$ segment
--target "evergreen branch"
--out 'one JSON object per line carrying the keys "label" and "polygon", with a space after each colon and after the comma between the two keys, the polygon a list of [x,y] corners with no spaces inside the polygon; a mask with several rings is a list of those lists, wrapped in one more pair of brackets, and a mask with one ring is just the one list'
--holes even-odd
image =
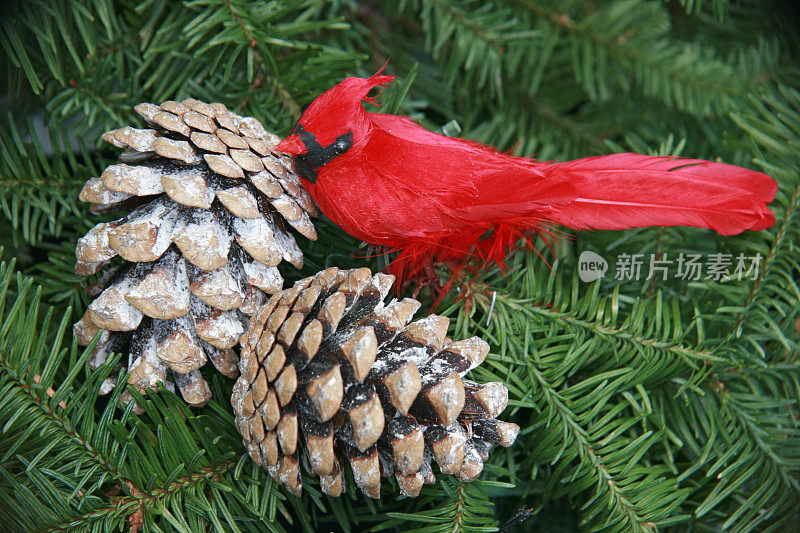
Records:
{"label": "evergreen branch", "polygon": [[468,2],[454,2],[450,0],[421,0],[402,4],[398,7],[390,3],[387,7],[392,11],[415,13],[422,22],[422,31],[427,35],[426,46],[436,59],[443,62],[451,85],[459,74],[464,75],[467,85],[490,89],[492,95],[502,100],[504,59],[511,49],[518,49],[537,37],[537,33],[529,29],[508,7],[496,2],[488,4],[472,0]]}
{"label": "evergreen branch", "polygon": [[[742,311],[736,315],[734,325],[731,329],[725,341],[726,343],[733,339],[741,336],[743,324],[748,321],[749,314],[762,305],[761,300],[771,297],[764,294],[769,288],[769,284],[780,284],[784,283],[782,271],[775,269],[776,257],[783,252],[800,232],[800,215],[796,212],[800,204],[800,185],[792,191],[787,209],[774,237],[768,253],[760,266],[757,277],[751,287],[747,298],[742,306]],[[772,276],[776,272],[780,282]]]}
{"label": "evergreen branch", "polygon": [[625,531],[637,531],[654,528],[654,524],[640,516],[636,508],[622,487],[622,480],[610,473],[609,468],[588,437],[586,430],[577,422],[578,416],[566,406],[564,399],[533,363],[527,366],[534,376],[550,409],[558,414],[559,420],[555,421],[556,427],[550,428],[554,421],[552,414],[548,419],[546,430],[559,434],[564,440],[565,445],[579,448],[574,454],[580,458],[580,464],[574,469],[573,479],[587,475],[586,469],[591,468],[599,484],[592,483],[597,487],[593,498],[605,498],[608,517],[618,514],[625,517]]}
{"label": "evergreen branch", "polygon": [[[66,127],[60,124],[49,125],[48,132],[53,155],[48,155],[32,122],[28,122],[26,131],[18,127],[13,115],[7,115],[7,128],[0,128],[0,202],[3,213],[15,229],[31,244],[37,244],[45,233],[58,238],[64,225],[73,224],[80,225],[83,211],[77,204],[77,194],[85,178],[97,169],[86,148],[82,149],[82,157],[78,158],[70,150],[68,140],[70,136]],[[85,226],[91,225],[86,219]]]}
{"label": "evergreen branch", "polygon": [[[596,11],[577,23],[567,13],[554,9],[534,0],[512,0],[515,4],[527,9],[558,27],[580,38],[575,43],[583,51],[574,55],[592,63],[593,68],[577,67],[576,74],[593,97],[605,98],[608,93],[607,73],[602,66],[607,61],[597,61],[589,46],[597,46],[611,56],[622,60],[619,66],[634,73],[642,89],[661,99],[666,105],[704,116],[715,110],[729,110],[734,100],[742,98],[749,87],[740,81],[747,76],[736,75],[730,66],[710,56],[709,51],[695,46],[665,41],[664,37],[669,26],[667,17],[663,7],[653,3],[644,4],[638,0],[617,3]],[[649,27],[645,33],[635,28],[644,23]]]}
{"label": "evergreen branch", "polygon": [[[781,181],[777,198],[773,205],[780,216],[777,229],[763,235],[758,252],[765,253],[757,277],[751,284],[744,300],[736,303],[736,314],[724,313],[721,318],[730,320],[730,327],[720,342],[725,345],[734,342],[741,357],[754,359],[759,363],[772,352],[772,357],[781,357],[777,351],[767,350],[766,345],[753,354],[751,336],[758,335],[794,351],[799,344],[781,331],[791,329],[792,317],[798,314],[796,302],[800,297],[800,286],[796,281],[800,266],[792,249],[793,245],[800,236],[800,214],[797,209],[800,204],[800,176],[793,165],[800,153],[796,140],[800,132],[800,93],[780,87],[775,91],[768,92],[763,95],[764,104],[754,99],[754,110],[748,114],[734,115],[734,121],[750,134],[755,150],[760,156],[757,162]],[[766,310],[772,310],[781,322],[777,327],[770,327],[771,319]],[[774,116],[767,106],[780,109],[780,113]]]}
{"label": "evergreen branch", "polygon": [[124,484],[128,485],[131,495],[115,499],[113,505],[96,509],[45,530],[49,531],[72,531],[79,526],[97,523],[101,519],[105,521],[110,518],[127,517],[136,514],[141,515],[157,506],[159,501],[169,497],[178,492],[182,492],[194,488],[231,470],[236,465],[236,461],[228,461],[213,467],[205,467],[198,470],[189,475],[180,477],[167,486],[143,492],[135,488],[130,481],[126,480]]}
{"label": "evergreen branch", "polygon": [[[425,490],[420,497],[419,505],[415,506],[415,512],[411,513],[391,512],[387,513],[388,519],[372,530],[377,531],[398,528],[409,523],[421,525],[410,529],[402,528],[411,533],[472,533],[496,531],[496,522],[493,518],[493,505],[483,490],[480,482],[467,484],[448,481],[443,482],[444,494],[440,491]],[[429,503],[436,503],[435,507],[426,510]]]}
{"label": "evergreen branch", "polygon": [[[461,96],[456,103],[464,102],[456,118],[471,138],[502,148],[515,145],[521,153],[538,153],[541,158],[560,158],[580,153],[607,152],[608,148],[603,140],[573,113],[564,112],[575,107],[584,96],[553,82],[547,75],[547,67],[569,60],[568,56],[557,52],[557,35],[532,28],[531,20],[504,6],[436,0],[402,3],[396,17],[402,26],[417,35],[428,35],[423,44],[432,54],[446,74],[446,83]],[[489,100],[476,107],[472,91],[487,91]],[[403,50],[389,45],[386,54],[402,63]],[[432,88],[415,86],[414,91],[423,90],[427,96],[438,93]],[[421,27],[407,17],[412,13],[423,22]],[[574,143],[564,143],[562,132],[567,134]],[[519,117],[513,123],[503,119],[507,116]],[[387,11],[395,11],[395,5],[386,5]],[[562,138],[559,143],[553,142],[556,137]]]}
{"label": "evergreen branch", "polygon": [[711,0],[709,3],[704,0],[678,0],[681,5],[683,5],[687,13],[695,13],[699,14],[704,12],[710,4],[710,11],[720,20],[724,20],[727,14],[729,7],[729,0]]}
{"label": "evergreen branch", "polygon": [[[257,74],[253,74],[253,80],[250,86],[251,91],[257,89],[261,84],[262,77],[271,81],[270,85],[280,98],[280,100],[294,118],[298,118],[300,114],[300,107],[291,95],[285,86],[278,77],[271,75],[263,67],[263,62],[257,49],[261,48],[265,45],[259,45],[258,41],[251,31],[246,27],[241,17],[237,14],[232,5],[230,0],[224,0],[225,5],[232,18],[236,21],[247,41],[247,45],[254,50],[253,54],[254,70]],[[244,107],[248,102],[250,98],[248,94],[240,103],[240,107]]]}
{"label": "evergreen branch", "polygon": [[473,35],[477,37],[491,47],[497,55],[501,55],[505,51],[499,40],[495,35],[491,35],[488,30],[483,28],[466,17],[461,6],[453,5],[445,0],[432,0],[434,4],[441,7],[463,26],[471,31]]}
{"label": "evergreen branch", "polygon": [[[786,489],[794,492],[800,501],[800,483],[795,477],[800,463],[796,459],[784,458],[781,450],[763,437],[770,433],[765,427],[758,423],[759,417],[748,411],[745,403],[729,396],[729,402],[721,402],[729,415],[740,423],[750,438],[762,452],[760,455],[774,470],[778,472]],[[798,425],[796,420],[800,413],[791,402],[781,399],[776,399],[779,405],[793,411],[789,416],[784,415],[788,428],[798,429]],[[782,447],[787,447],[785,442]]]}
{"label": "evergreen branch", "polygon": [[9,390],[24,396],[26,404],[35,408],[44,415],[50,427],[58,431],[72,443],[82,450],[88,457],[116,479],[126,483],[130,483],[107,459],[93,447],[91,443],[84,439],[68,420],[55,411],[48,401],[44,400],[36,393],[32,389],[31,385],[23,379],[9,362],[4,353],[0,349],[0,371],[4,372],[17,385]]}
{"label": "evergreen branch", "polygon": [[82,83],[75,79],[70,79],[67,84],[69,88],[63,92],[62,98],[68,98],[70,92],[74,91],[79,95],[87,98],[91,101],[98,103],[97,110],[102,111],[106,123],[113,123],[117,124],[126,122],[131,117],[130,108],[126,101],[112,101],[108,96],[106,92],[102,91],[98,88]]}
{"label": "evergreen branch", "polygon": [[679,340],[673,339],[666,340],[659,338],[642,335],[637,329],[630,329],[627,324],[622,327],[611,327],[607,320],[591,320],[581,317],[578,311],[563,311],[549,307],[546,303],[512,299],[498,293],[497,299],[511,309],[523,314],[538,315],[548,320],[553,320],[567,327],[575,332],[587,333],[610,342],[617,341],[627,344],[637,353],[651,348],[673,354],[694,367],[699,363],[719,360],[719,356],[712,351],[695,349],[682,345]]}
{"label": "evergreen branch", "polygon": [[[525,269],[530,277],[524,281],[506,277],[490,282],[485,286],[475,285],[465,296],[488,317],[490,304],[484,294],[495,292],[493,313],[503,312],[504,322],[514,316],[516,320],[524,320],[536,331],[546,332],[549,337],[556,331],[575,341],[574,355],[565,358],[560,367],[563,372],[573,373],[589,364],[595,371],[631,365],[637,368],[635,383],[659,382],[687,372],[696,373],[696,378],[701,379],[706,365],[727,361],[720,353],[685,344],[685,340],[690,330],[680,331],[681,318],[675,306],[665,305],[660,294],[634,303],[628,316],[621,317],[614,297],[600,296],[598,283],[593,286],[593,290],[578,298],[580,280],[575,277],[566,282],[557,266],[551,271],[533,252],[525,256]],[[613,351],[613,362],[606,363],[592,354],[600,349]],[[585,343],[592,346],[592,350],[577,350],[577,345]],[[693,316],[694,327],[702,327],[701,318]],[[507,294],[519,294],[512,298]]]}
{"label": "evergreen branch", "polygon": [[[678,408],[664,395],[653,399],[673,421],[672,425],[683,444],[678,452],[686,457],[687,468],[680,476],[692,487],[696,519],[706,522],[709,526],[728,528],[739,531],[751,531],[769,519],[775,526],[798,521],[794,510],[800,498],[797,474],[800,469],[798,414],[796,405],[771,395],[769,382],[773,377],[726,372],[719,381],[703,386],[701,391],[688,393],[685,405]],[[797,377],[797,368],[794,364],[791,372]]]}
{"label": "evergreen branch", "polygon": [[719,349],[738,356],[737,365],[721,364],[711,368],[713,378],[702,385],[699,391],[684,391],[691,413],[673,405],[673,395],[655,400],[673,421],[672,426],[686,445],[681,448],[688,466],[682,477],[695,483],[692,498],[696,517],[711,526],[746,531],[763,528],[768,521],[775,530],[797,526],[796,504],[800,499],[800,456],[797,452],[800,435],[796,385],[800,374],[796,361],[797,343],[792,337],[799,293],[796,277],[800,270],[793,248],[800,233],[797,210],[800,192],[796,170],[791,163],[800,153],[795,140],[800,128],[800,94],[780,88],[762,96],[764,102],[781,110],[779,116],[770,112],[757,100],[752,112],[733,116],[734,120],[752,136],[760,164],[781,180],[781,189],[773,206],[779,215],[777,229],[750,239],[751,249],[766,253],[758,275],[746,290],[732,292],[717,288],[724,302],[712,322],[718,321],[721,331]]}
{"label": "evergreen branch", "polygon": [[520,103],[524,106],[532,110],[534,114],[542,119],[547,123],[555,126],[562,130],[572,138],[601,153],[608,153],[609,147],[603,140],[601,136],[593,133],[587,128],[569,115],[560,112],[553,107],[540,101],[533,101],[525,94],[520,91],[520,87],[515,84],[517,90],[516,95]]}
{"label": "evergreen branch", "polygon": [[[19,22],[8,27],[3,43],[10,54],[8,68],[13,83],[19,86],[22,71],[36,92],[47,94],[49,112],[55,116],[74,116],[85,132],[100,124],[104,130],[133,118],[132,106],[139,102],[181,99],[182,94],[214,101],[241,102],[238,112],[273,117],[267,123],[283,122],[286,112],[275,108],[275,103],[285,106],[294,121],[299,110],[296,93],[305,98],[319,92],[330,83],[332,71],[351,67],[360,56],[311,37],[326,31],[340,31],[349,27],[342,19],[321,17],[311,20],[323,11],[324,4],[314,1],[291,3],[275,0],[264,6],[235,0],[190,1],[182,9],[170,9],[170,2],[154,0],[150,9],[133,12],[126,6],[109,5],[99,2],[86,6],[81,2],[71,2],[60,9],[51,8],[46,0],[39,0],[40,8],[26,6],[17,8],[11,17]],[[328,66],[320,68],[314,56],[327,55]],[[114,84],[117,79],[131,80],[122,92]],[[63,56],[56,52],[60,44],[72,52]],[[262,85],[268,86],[270,91],[258,91]]]}
{"label": "evergreen branch", "polygon": [[[201,501],[219,477],[233,471],[235,454],[228,443],[239,441],[226,410],[217,410],[224,423],[207,416],[199,423],[181,400],[165,390],[160,398],[156,391],[138,401],[144,406],[154,431],[131,413],[130,407],[116,420],[117,402],[126,381],[123,376],[98,420],[95,406],[102,383],[112,370],[118,358],[112,358],[76,387],[72,387],[79,373],[83,372],[93,347],[86,348],[78,357],[76,343],[69,350],[59,348],[71,321],[67,312],[53,335],[53,345],[46,344],[52,312],[48,312],[42,321],[38,320],[40,289],[31,297],[32,280],[14,274],[13,267],[3,263],[0,267],[0,382],[0,421],[4,434],[0,450],[0,496],[11,499],[10,494],[26,493],[25,504],[18,507],[8,519],[18,524],[20,530],[72,530],[101,523],[112,524],[127,520],[133,525],[139,520],[152,521],[152,513],[167,502],[185,501],[197,511],[181,511],[184,521],[196,513],[203,514]],[[118,498],[105,491],[112,480],[128,494]],[[16,298],[9,308],[4,303],[16,279]],[[258,513],[256,508],[245,507],[235,512]],[[219,436],[210,440],[206,433],[208,429]],[[69,365],[61,365],[69,352]],[[242,502],[248,500],[238,488]],[[220,500],[215,506],[226,505]]]}
{"label": "evergreen branch", "polygon": [[[510,298],[498,291],[493,304],[492,324],[484,328],[483,336],[497,347],[499,354],[489,362],[494,371],[478,371],[483,378],[506,380],[514,406],[537,413],[527,425],[530,436],[518,443],[530,451],[522,460],[529,464],[554,464],[546,494],[550,496],[569,495],[587,502],[584,523],[617,531],[650,531],[657,525],[682,521],[687,517],[674,512],[688,494],[669,473],[666,466],[640,463],[647,449],[664,440],[663,433],[644,426],[634,430],[634,426],[647,418],[641,413],[628,414],[628,395],[643,384],[662,383],[674,377],[683,377],[720,357],[702,350],[687,348],[667,323],[677,319],[655,310],[664,307],[659,297],[635,305],[619,326],[615,307],[595,289],[578,299],[577,278],[568,283],[561,281],[557,264],[551,273],[529,254],[527,267],[502,278],[503,291],[520,294],[520,299]],[[475,313],[474,319],[489,315],[489,301],[473,288],[451,311]],[[663,352],[663,356],[653,357],[654,352]]]}

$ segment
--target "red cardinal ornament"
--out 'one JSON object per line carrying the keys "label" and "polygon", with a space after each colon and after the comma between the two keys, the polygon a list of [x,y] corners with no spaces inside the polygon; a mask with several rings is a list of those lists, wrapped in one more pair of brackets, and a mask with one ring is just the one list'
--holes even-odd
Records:
{"label": "red cardinal ornament", "polygon": [[368,78],[349,77],[319,96],[305,111],[289,136],[275,150],[294,155],[304,185],[323,212],[346,232],[366,242],[400,251],[391,268],[398,277],[416,276],[433,260],[462,264],[470,257],[502,264],[507,251],[526,231],[549,232],[555,223],[575,229],[621,229],[651,226],[692,226],[712,229],[726,236],[773,226],[774,214],[766,206],[775,196],[778,184],[767,175],[736,166],[694,159],[649,156],[627,153],[584,158],[568,162],[538,162],[528,158],[511,156],[471,141],[434,134],[406,117],[366,112],[363,105],[371,88],[392,82],[393,77],[379,73]]}

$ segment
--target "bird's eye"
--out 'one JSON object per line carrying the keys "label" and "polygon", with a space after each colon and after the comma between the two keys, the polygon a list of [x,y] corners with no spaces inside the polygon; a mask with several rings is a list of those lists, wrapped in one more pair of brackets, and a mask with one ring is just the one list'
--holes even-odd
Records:
{"label": "bird's eye", "polygon": [[335,152],[339,154],[343,154],[347,151],[348,147],[348,143],[344,140],[340,139],[341,140],[337,140],[334,144],[334,148]]}

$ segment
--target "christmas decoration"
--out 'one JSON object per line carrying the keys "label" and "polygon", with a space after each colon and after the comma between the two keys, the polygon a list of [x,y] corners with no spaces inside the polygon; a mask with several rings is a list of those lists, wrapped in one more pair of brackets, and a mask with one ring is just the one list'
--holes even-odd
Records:
{"label": "christmas decoration", "polygon": [[440,471],[466,481],[477,478],[493,445],[511,446],[518,434],[518,425],[495,420],[508,403],[508,392],[501,382],[479,384],[462,378],[469,370],[481,364],[490,348],[478,337],[455,342],[445,338],[449,319],[434,315],[409,323],[421,303],[409,298],[383,303],[394,281],[393,275],[373,274],[366,268],[344,271],[331,267],[277,294],[257,312],[241,342],[240,374],[231,396],[237,426],[254,461],[298,496],[302,489],[300,469],[319,476],[321,491],[337,497],[345,490],[344,465],[349,464],[358,487],[369,497],[380,497],[380,477],[394,475],[402,495],[417,496],[423,484],[436,481],[430,460],[435,460]]}
{"label": "christmas decoration", "polygon": [[[125,127],[103,134],[104,140],[123,150],[119,164],[108,166],[99,178],[88,179],[79,196],[82,201],[90,202],[94,213],[129,209],[129,214],[115,221],[96,224],[78,243],[76,272],[87,276],[109,266],[90,291],[96,298],[73,328],[80,344],[88,345],[98,332],[101,336],[89,365],[95,367],[103,363],[111,352],[129,347],[128,382],[142,392],[160,381],[168,385],[168,369],[183,398],[191,405],[203,405],[211,393],[199,370],[209,359],[224,376],[235,377],[237,360],[232,348],[247,325],[248,318],[268,297],[282,288],[283,280],[276,266],[284,259],[300,269],[303,257],[287,225],[313,241],[317,236],[309,215],[314,213],[314,205],[301,186],[290,159],[272,152],[279,139],[266,131],[256,119],[231,113],[224,105],[188,99],[181,102],[167,101],[158,106],[146,102],[135,107],[151,129]],[[103,390],[108,390],[114,382],[109,379]]]}
{"label": "christmas decoration", "polygon": [[[257,531],[511,532],[800,531],[799,335],[794,322],[800,315],[800,128],[799,25],[791,2],[651,0],[560,0],[289,2],[285,0],[161,2],[35,0],[2,3],[3,126],[0,130],[0,404],[2,462],[0,530],[8,533],[42,531]],[[229,402],[234,381],[217,374],[211,363],[201,369],[214,395],[204,408],[191,408],[170,393],[148,391],[145,416],[128,416],[96,391],[111,367],[89,372],[70,328],[85,310],[73,270],[75,242],[92,226],[124,215],[88,215],[89,204],[75,205],[84,179],[100,175],[119,149],[95,150],[87,137],[126,125],[144,129],[131,106],[191,96],[226,103],[233,112],[258,117],[267,129],[285,137],[307,103],[345,77],[374,67],[376,51],[391,58],[399,79],[382,112],[419,117],[425,125],[457,121],[469,138],[547,162],[619,151],[681,155],[738,164],[766,173],[778,181],[774,227],[729,238],[696,227],[578,232],[576,242],[558,243],[558,261],[540,261],[533,250],[512,252],[505,274],[491,268],[474,272],[444,304],[455,341],[478,334],[492,346],[489,357],[465,378],[506,383],[510,404],[498,418],[522,426],[511,448],[493,448],[478,481],[467,483],[443,474],[414,500],[401,496],[393,476],[382,480],[380,500],[369,499],[355,486],[346,457],[347,495],[318,497],[318,477],[303,470],[303,498],[292,497],[246,455]],[[329,266],[382,268],[384,257],[354,262],[354,242],[312,218],[320,238],[313,244],[294,234],[304,258],[304,275],[283,263],[284,287]],[[575,271],[583,250],[596,251],[611,264],[643,252],[642,276],[587,285]],[[694,263],[697,275],[681,276],[676,265],[683,255]],[[647,278],[651,262],[668,266],[668,275]],[[733,273],[742,254],[751,268],[739,278]],[[426,289],[415,319],[428,310]],[[90,286],[112,263],[85,281]]]}
{"label": "christmas decoration", "polygon": [[466,140],[436,135],[405,117],[367,113],[361,104],[371,89],[391,82],[394,77],[378,73],[369,78],[349,77],[317,98],[303,114],[290,136],[279,144],[276,150],[295,155],[304,185],[324,213],[344,230],[363,241],[401,251],[392,268],[396,275],[414,275],[434,259],[462,264],[470,256],[502,263],[509,247],[531,229],[547,234],[554,223],[577,229],[621,229],[637,227],[682,225],[710,228],[724,235],[768,228],[774,224],[774,214],[764,205],[774,198],[778,185],[765,174],[734,166],[694,159],[646,156],[628,153],[586,158],[563,163],[545,163],[508,155]]}

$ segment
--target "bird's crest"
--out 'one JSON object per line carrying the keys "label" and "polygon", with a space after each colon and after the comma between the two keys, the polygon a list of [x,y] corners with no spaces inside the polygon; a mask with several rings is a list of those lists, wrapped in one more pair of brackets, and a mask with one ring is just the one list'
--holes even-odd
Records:
{"label": "bird's crest", "polygon": [[370,97],[369,93],[373,88],[386,85],[394,81],[394,76],[382,74],[387,64],[385,64],[380,70],[368,78],[348,77],[318,97],[305,111],[292,131],[291,135],[278,146],[278,151],[299,155],[307,152],[312,148],[301,141],[301,133],[305,132],[307,136],[313,137],[315,143],[322,147],[332,144],[341,136],[352,132],[356,140],[362,138],[362,134],[368,129],[368,115],[363,106],[364,101],[374,104],[380,94]]}

